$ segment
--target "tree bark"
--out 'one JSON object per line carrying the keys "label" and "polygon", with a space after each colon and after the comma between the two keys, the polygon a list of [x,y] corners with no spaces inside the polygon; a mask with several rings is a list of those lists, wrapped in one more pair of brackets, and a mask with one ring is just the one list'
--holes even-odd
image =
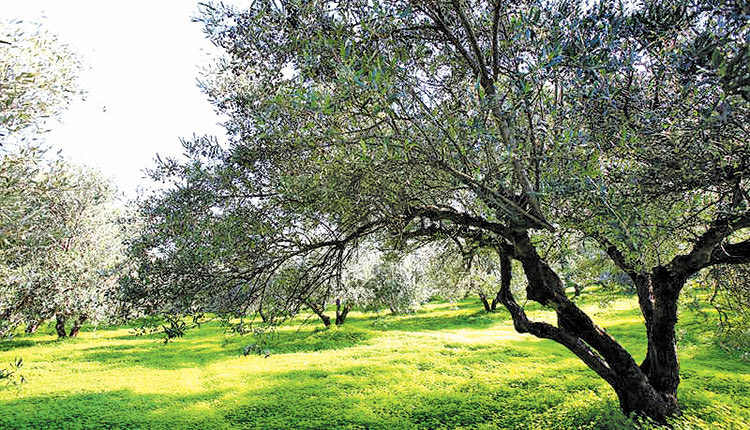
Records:
{"label": "tree bark", "polygon": [[488,300],[486,295],[483,292],[479,291],[478,294],[486,312],[490,312],[492,311],[492,307]]}
{"label": "tree bark", "polygon": [[338,326],[343,325],[351,308],[350,304],[342,307],[341,300],[336,298],[336,315],[335,324]]}
{"label": "tree bark", "polygon": [[82,313],[75,321],[73,326],[70,331],[69,336],[70,337],[77,337],[78,334],[81,328],[83,323],[87,320],[87,316],[83,314]]}
{"label": "tree bark", "polygon": [[[676,393],[680,380],[679,371],[679,363],[676,345],[677,304],[679,292],[687,279],[662,267],[657,267],[650,276],[641,276],[643,280],[647,279],[646,285],[636,285],[639,295],[639,299],[646,323],[648,344],[646,357],[640,367],[647,376],[650,382],[674,411],[674,414],[679,414],[679,408]],[[648,294],[641,298],[641,290]],[[651,287],[647,291],[646,286]]]}
{"label": "tree bark", "polygon": [[258,311],[259,316],[260,316],[263,323],[268,323],[269,321],[269,319],[265,312],[263,312],[262,308],[259,308]]}
{"label": "tree bark", "polygon": [[65,338],[67,335],[65,328],[66,317],[59,313],[57,313],[56,316],[56,324],[55,326],[57,334],[59,338]]}
{"label": "tree bark", "polygon": [[[512,248],[513,257],[521,262],[527,281],[527,298],[553,309],[557,312],[557,325],[530,321],[510,291],[510,257],[504,252],[501,256],[501,300],[510,313],[517,331],[556,341],[569,349],[612,386],[618,396],[622,410],[627,414],[634,413],[651,418],[664,424],[667,417],[680,414],[674,393],[679,382],[677,360],[673,334],[675,318],[671,317],[673,309],[666,300],[658,313],[654,306],[649,341],[654,350],[647,366],[658,365],[645,371],[639,366],[628,352],[602,328],[597,326],[581,309],[567,298],[562,281],[552,269],[537,253],[526,234],[520,234],[515,237]],[[665,335],[666,340],[656,338]]]}
{"label": "tree bark", "polygon": [[500,302],[501,303],[500,297],[500,293],[498,293],[498,295],[494,298],[493,299],[490,306],[492,312],[494,312],[497,310],[497,306]]}
{"label": "tree bark", "polygon": [[308,301],[307,304],[310,308],[323,322],[325,327],[329,327],[331,324],[331,318],[324,314],[324,309],[322,306],[315,303],[311,301]]}

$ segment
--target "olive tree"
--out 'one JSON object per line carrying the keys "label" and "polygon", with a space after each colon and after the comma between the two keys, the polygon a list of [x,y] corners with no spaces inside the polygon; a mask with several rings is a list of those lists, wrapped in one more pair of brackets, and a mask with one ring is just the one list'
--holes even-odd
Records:
{"label": "olive tree", "polygon": [[[675,332],[678,299],[687,279],[717,264],[748,263],[750,243],[739,234],[750,225],[746,187],[749,161],[746,145],[749,104],[746,4],[729,1],[648,1],[628,6],[608,0],[585,6],[576,1],[409,0],[316,2],[256,0],[246,11],[208,4],[202,17],[208,37],[226,53],[203,85],[218,109],[226,115],[230,144],[221,146],[205,138],[186,144],[190,162],[165,161],[157,173],[174,184],[151,202],[150,266],[182,277],[183,287],[224,284],[258,295],[288,262],[303,262],[292,282],[292,292],[310,294],[335,282],[355,249],[367,239],[406,248],[421,243],[457,240],[494,254],[499,264],[499,300],[510,313],[517,331],[552,340],[571,351],[615,390],[624,413],[634,412],[661,421],[680,412],[676,394],[680,378]],[[593,242],[635,284],[648,342],[641,364],[624,347],[567,297],[561,271],[542,249],[551,235],[569,234]],[[513,261],[521,266],[526,297],[557,313],[556,324],[530,320],[511,289]]]}
{"label": "olive tree", "polygon": [[[113,298],[118,271],[123,261],[123,245],[118,219],[122,210],[114,205],[114,188],[95,171],[70,164],[60,159],[50,159],[32,148],[4,152],[0,162],[0,205],[3,215],[0,225],[3,236],[0,250],[0,333],[5,334],[20,324],[27,324],[28,330],[33,332],[42,321],[55,317],[59,337],[76,336],[84,320],[101,320],[111,316],[116,305]],[[66,319],[75,319],[69,333],[66,328]]]}

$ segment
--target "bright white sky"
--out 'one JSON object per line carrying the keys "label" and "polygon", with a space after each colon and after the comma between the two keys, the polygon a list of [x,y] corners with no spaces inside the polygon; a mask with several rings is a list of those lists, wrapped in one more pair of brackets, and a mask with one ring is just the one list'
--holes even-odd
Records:
{"label": "bright white sky", "polygon": [[[165,156],[176,156],[182,153],[179,137],[189,138],[194,134],[212,134],[224,138],[223,130],[219,125],[220,119],[196,85],[200,65],[206,65],[214,48],[203,36],[201,24],[190,21],[197,11],[197,0],[141,0],[119,1],[85,0],[0,0],[0,17],[41,23],[71,47],[83,60],[88,69],[81,76],[81,86],[87,93],[86,100],[72,104],[62,117],[62,124],[54,124],[46,139],[55,149],[61,148],[65,158],[100,169],[107,176],[113,178],[119,189],[129,197],[135,197],[136,186],[149,184],[142,171],[146,167],[151,167],[156,153]],[[224,3],[247,4],[242,0],[233,0]]]}

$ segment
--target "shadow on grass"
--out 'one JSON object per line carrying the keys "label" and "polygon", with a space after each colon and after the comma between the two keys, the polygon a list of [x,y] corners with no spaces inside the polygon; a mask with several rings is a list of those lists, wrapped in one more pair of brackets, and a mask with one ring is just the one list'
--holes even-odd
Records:
{"label": "shadow on grass", "polygon": [[215,391],[192,395],[141,394],[125,390],[92,393],[28,397],[0,402],[0,429],[171,429],[185,429],[189,428],[212,429],[225,428],[214,410],[204,407],[226,393]]}
{"label": "shadow on grass", "polygon": [[311,332],[282,332],[277,334],[268,347],[275,353],[288,353],[307,352],[329,350],[336,350],[353,347],[364,343],[371,339],[374,335],[369,331],[363,330],[353,326],[345,325],[341,327],[334,326],[324,329],[317,329]]}
{"label": "shadow on grass", "polygon": [[8,351],[12,350],[25,348],[34,346],[39,345],[43,343],[42,341],[36,341],[25,339],[14,339],[12,340],[5,340],[0,342],[0,352]]}
{"label": "shadow on grass", "polygon": [[[142,394],[126,390],[19,398],[0,402],[0,429],[75,428],[97,429],[116,428],[185,429],[189,428],[306,429],[336,428],[411,429],[495,428],[506,429],[632,428],[620,411],[611,388],[563,347],[553,342],[529,337],[521,340],[505,339],[501,342],[477,344],[456,342],[439,344],[433,349],[424,349],[388,357],[383,351],[363,364],[312,363],[300,362],[300,369],[260,376],[255,374],[231,391],[207,391],[193,396]],[[199,365],[236,354],[236,349],[222,348],[218,339],[206,341],[200,333],[169,345],[136,343],[104,346],[85,350],[83,358],[116,363],[129,366],[137,363],[145,366],[174,368]],[[339,349],[367,343],[377,332],[356,327],[344,327],[303,333],[279,332],[277,341],[291,352]],[[749,393],[735,379],[717,383],[712,373],[696,367],[685,383],[691,391],[688,404],[696,410],[705,409],[701,416],[711,423],[710,401],[727,390],[724,406]],[[613,325],[607,328],[643,345],[642,325],[634,322]],[[467,314],[458,317],[448,328],[474,328],[488,322],[462,322],[461,318],[481,315]],[[413,331],[426,329],[411,319]],[[431,322],[429,314],[405,318],[421,318]],[[494,325],[500,317],[486,317]],[[741,412],[738,420],[748,414]]]}
{"label": "shadow on grass", "polygon": [[[604,401],[575,408],[568,414],[564,395],[550,390],[533,394],[521,388],[494,387],[486,385],[464,385],[460,391],[449,388],[427,392],[408,392],[403,395],[389,393],[387,389],[367,392],[357,390],[366,386],[366,381],[358,381],[354,384],[338,383],[333,373],[328,377],[300,372],[279,375],[272,387],[236,393],[213,391],[191,395],[167,395],[134,393],[128,390],[32,397],[0,402],[0,429],[227,429],[280,429],[284,428],[303,429],[408,429],[473,428],[477,427],[519,429],[539,427],[554,429],[581,427],[592,428],[611,428],[624,419],[612,402]],[[336,374],[345,374],[348,369],[340,369]]]}
{"label": "shadow on grass", "polygon": [[406,316],[390,315],[374,318],[369,324],[369,328],[376,330],[383,331],[393,330],[409,332],[436,331],[458,329],[475,329],[479,330],[488,328],[496,324],[510,323],[507,313],[500,311],[493,313],[489,313],[482,311],[478,311],[471,313],[448,316],[416,315]]}
{"label": "shadow on grass", "polygon": [[0,341],[0,352],[27,348],[41,346],[53,345],[73,340],[66,338],[44,339],[36,340],[28,338],[15,338],[11,340]]}
{"label": "shadow on grass", "polygon": [[166,344],[155,339],[144,343],[141,338],[133,336],[129,337],[130,342],[92,347],[82,350],[81,360],[99,362],[111,366],[129,367],[135,365],[168,370],[205,365],[231,357],[242,355],[245,347],[251,344],[257,344],[259,352],[266,349],[273,354],[280,354],[329,350],[338,350],[359,345],[367,341],[372,337],[372,333],[355,327],[334,327],[329,329],[301,332],[280,331],[263,340],[251,335],[222,338],[221,333],[204,334],[196,333]]}
{"label": "shadow on grass", "polygon": [[407,379],[387,368],[349,366],[327,371],[296,371],[275,375],[274,386],[266,389],[250,391],[240,396],[235,407],[225,410],[224,415],[233,428],[260,429],[294,428],[307,429],[340,428],[393,429],[434,429],[479,428],[517,429],[534,428],[558,429],[579,428],[616,428],[627,421],[611,398],[603,399],[594,396],[595,402],[576,402],[578,394],[542,384],[532,385],[522,379],[506,379],[499,383],[492,381],[470,381],[436,388],[421,384],[422,377],[428,382],[431,371],[424,372],[417,371]]}
{"label": "shadow on grass", "polygon": [[136,365],[159,369],[170,370],[204,365],[238,354],[211,344],[204,346],[198,346],[188,343],[173,342],[167,345],[156,343],[152,345],[133,344],[108,345],[84,349],[81,361],[98,362],[111,366],[129,367]]}

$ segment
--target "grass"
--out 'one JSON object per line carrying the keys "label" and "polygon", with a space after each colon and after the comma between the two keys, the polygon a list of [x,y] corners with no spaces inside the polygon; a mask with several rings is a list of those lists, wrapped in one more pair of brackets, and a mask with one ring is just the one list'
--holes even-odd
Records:
{"label": "grass", "polygon": [[[217,321],[205,324],[166,346],[155,335],[134,337],[128,327],[83,330],[79,338],[57,341],[48,327],[45,332],[0,343],[0,363],[9,363],[19,355],[26,361],[22,371],[27,383],[0,388],[0,429],[462,429],[570,429],[633,428],[635,424],[620,413],[613,390],[569,352],[555,343],[515,333],[505,311],[484,314],[477,300],[467,300],[456,311],[447,303],[430,304],[414,315],[396,316],[354,313],[344,327],[322,330],[314,319],[304,326],[298,321],[280,328],[266,345],[272,354],[242,356],[242,348],[253,341],[253,336],[226,336]],[[673,422],[676,429],[746,428],[750,420],[750,363],[741,353],[728,353],[711,342],[711,329],[696,316],[685,314],[680,325],[683,381],[678,392],[686,415]],[[644,351],[643,329],[634,300],[618,300],[606,308],[593,302],[585,306],[594,318],[632,351]],[[546,312],[530,309],[534,318],[550,318]]]}

